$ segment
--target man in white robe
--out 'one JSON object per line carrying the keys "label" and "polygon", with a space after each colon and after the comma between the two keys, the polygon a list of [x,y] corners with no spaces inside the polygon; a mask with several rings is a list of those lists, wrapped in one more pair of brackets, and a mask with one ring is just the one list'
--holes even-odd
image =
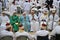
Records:
{"label": "man in white robe", "polygon": [[2,22],[2,24],[5,24],[10,22],[10,20],[8,16],[6,16],[6,15],[3,11],[1,16]]}
{"label": "man in white robe", "polygon": [[17,8],[15,4],[13,3],[12,3],[9,8],[10,15],[11,17],[16,10],[17,12]]}
{"label": "man in white robe", "polygon": [[0,2],[0,16],[2,12],[2,2]]}
{"label": "man in white robe", "polygon": [[29,15],[31,24],[31,31],[38,31],[39,29],[39,24],[37,15],[34,13],[34,10],[31,10],[31,14]]}
{"label": "man in white robe", "polygon": [[48,29],[51,30],[55,27],[54,25],[56,24],[57,26],[57,22],[59,19],[59,17],[56,13],[56,9],[54,8],[55,9],[51,9],[51,13],[52,12],[50,16],[49,17]]}
{"label": "man in white robe", "polygon": [[42,20],[46,20],[47,23],[48,21],[48,12],[47,8],[44,8],[43,10],[43,14],[39,17],[40,23]]}
{"label": "man in white robe", "polygon": [[26,2],[23,3],[23,9],[26,13],[27,11],[27,16],[29,13],[31,8],[31,4],[28,2],[28,0],[26,0]]}

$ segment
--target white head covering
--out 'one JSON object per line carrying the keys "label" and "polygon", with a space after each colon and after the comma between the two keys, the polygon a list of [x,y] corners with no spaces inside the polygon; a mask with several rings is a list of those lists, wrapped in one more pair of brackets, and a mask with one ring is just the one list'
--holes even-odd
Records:
{"label": "white head covering", "polygon": [[56,10],[56,8],[50,8],[50,11]]}
{"label": "white head covering", "polygon": [[38,11],[37,8],[33,8],[30,10]]}
{"label": "white head covering", "polygon": [[43,11],[43,9],[39,9],[39,11]]}
{"label": "white head covering", "polygon": [[43,8],[43,12],[47,11],[48,13],[48,9],[47,8]]}
{"label": "white head covering", "polygon": [[29,0],[24,0],[27,1]]}

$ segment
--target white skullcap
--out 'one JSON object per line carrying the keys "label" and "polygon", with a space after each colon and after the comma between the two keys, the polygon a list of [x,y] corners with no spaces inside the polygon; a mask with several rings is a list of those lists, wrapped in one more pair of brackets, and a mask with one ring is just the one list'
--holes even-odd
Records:
{"label": "white skullcap", "polygon": [[43,12],[46,11],[48,12],[48,9],[47,8],[43,8]]}
{"label": "white skullcap", "polygon": [[27,1],[29,0],[24,0]]}
{"label": "white skullcap", "polygon": [[17,7],[22,7],[19,5],[17,5]]}
{"label": "white skullcap", "polygon": [[35,5],[38,6],[42,6],[39,4]]}
{"label": "white skullcap", "polygon": [[6,9],[5,7],[4,11],[8,10]]}
{"label": "white skullcap", "polygon": [[23,12],[23,14],[26,14],[26,12]]}
{"label": "white skullcap", "polygon": [[39,11],[43,11],[44,10],[40,8]]}
{"label": "white skullcap", "polygon": [[35,5],[32,5],[32,7],[35,7]]}
{"label": "white skullcap", "polygon": [[47,23],[42,21],[41,24],[43,24],[43,23],[47,25]]}
{"label": "white skullcap", "polygon": [[50,8],[50,11],[56,10],[56,8]]}
{"label": "white skullcap", "polygon": [[32,8],[31,10],[37,11],[37,8]]}
{"label": "white skullcap", "polygon": [[1,12],[4,13],[5,13],[5,11]]}

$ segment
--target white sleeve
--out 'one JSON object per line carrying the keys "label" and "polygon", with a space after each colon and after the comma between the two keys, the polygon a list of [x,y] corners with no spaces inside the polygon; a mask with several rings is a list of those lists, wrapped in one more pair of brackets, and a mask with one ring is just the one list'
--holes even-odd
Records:
{"label": "white sleeve", "polygon": [[35,38],[35,40],[37,40],[37,31],[34,36]]}
{"label": "white sleeve", "polygon": [[35,20],[38,21],[38,18],[35,14]]}
{"label": "white sleeve", "polygon": [[28,36],[30,40],[32,40],[32,35],[28,33],[27,32],[27,36]]}
{"label": "white sleeve", "polygon": [[58,21],[59,20],[59,16],[57,14],[56,16],[56,21]]}
{"label": "white sleeve", "polygon": [[10,18],[9,20],[8,16],[6,16],[7,22],[10,23]]}
{"label": "white sleeve", "polygon": [[56,34],[56,28],[54,29],[53,30],[50,35],[53,36]]}

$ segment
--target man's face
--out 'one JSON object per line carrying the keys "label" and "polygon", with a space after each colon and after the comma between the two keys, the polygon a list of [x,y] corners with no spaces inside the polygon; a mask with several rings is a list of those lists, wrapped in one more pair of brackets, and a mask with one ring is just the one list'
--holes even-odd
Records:
{"label": "man's face", "polygon": [[34,15],[34,11],[32,10],[31,9],[31,14]]}
{"label": "man's face", "polygon": [[54,10],[53,9],[52,14],[55,14],[57,12]]}
{"label": "man's face", "polygon": [[59,26],[60,24],[60,19],[58,22]]}
{"label": "man's face", "polygon": [[43,15],[47,15],[47,11],[43,12],[45,14]]}
{"label": "man's face", "polygon": [[1,14],[4,16],[5,16],[5,13]]}
{"label": "man's face", "polygon": [[23,16],[26,17],[26,12],[25,13],[24,11]]}

